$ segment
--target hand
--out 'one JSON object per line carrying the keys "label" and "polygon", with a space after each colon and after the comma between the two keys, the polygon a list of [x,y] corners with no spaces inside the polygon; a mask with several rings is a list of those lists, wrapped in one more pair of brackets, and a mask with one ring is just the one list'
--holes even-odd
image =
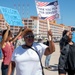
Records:
{"label": "hand", "polygon": [[52,38],[52,33],[50,29],[48,32],[48,36],[49,34]]}
{"label": "hand", "polygon": [[6,23],[6,26],[8,30],[10,30],[10,26]]}
{"label": "hand", "polygon": [[27,27],[26,25],[23,30],[22,28],[22,32],[24,32],[24,31]]}
{"label": "hand", "polygon": [[[27,27],[28,26],[26,26],[24,27],[20,27],[20,30],[18,30],[23,32]],[[24,28],[24,29],[23,30],[23,28]]]}
{"label": "hand", "polygon": [[25,31],[27,28],[27,27],[26,25],[22,31],[22,38],[24,35]]}

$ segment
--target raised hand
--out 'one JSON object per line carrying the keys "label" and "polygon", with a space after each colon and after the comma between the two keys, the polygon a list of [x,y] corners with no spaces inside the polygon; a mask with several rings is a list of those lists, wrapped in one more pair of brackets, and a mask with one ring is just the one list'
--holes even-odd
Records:
{"label": "raised hand", "polygon": [[52,37],[52,33],[50,29],[48,32],[48,35]]}
{"label": "raised hand", "polygon": [[6,26],[8,30],[10,30],[10,26],[6,23]]}

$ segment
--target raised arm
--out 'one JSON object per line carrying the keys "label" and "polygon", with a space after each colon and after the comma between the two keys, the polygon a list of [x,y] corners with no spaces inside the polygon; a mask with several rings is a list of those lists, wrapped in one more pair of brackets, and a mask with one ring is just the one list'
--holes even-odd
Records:
{"label": "raised arm", "polygon": [[8,37],[9,29],[10,31],[10,27],[7,23],[6,25],[7,29],[3,35],[2,36],[1,47],[3,47],[3,46],[6,41]]}
{"label": "raised arm", "polygon": [[11,41],[13,44],[17,39],[22,33],[22,27],[21,27],[18,33]]}
{"label": "raised arm", "polygon": [[23,30],[22,26],[19,31],[19,32],[16,37],[13,38],[11,42],[14,43],[17,39],[19,36],[23,37],[24,32],[27,27],[25,26]]}
{"label": "raised arm", "polygon": [[62,50],[62,48],[68,44],[68,39],[69,33],[72,31],[68,31],[61,39],[59,43],[60,47],[60,50]]}
{"label": "raised arm", "polygon": [[50,29],[48,32],[49,45],[46,49],[44,54],[47,55],[48,55],[54,52],[55,51],[55,47],[54,43],[52,39],[52,33]]}

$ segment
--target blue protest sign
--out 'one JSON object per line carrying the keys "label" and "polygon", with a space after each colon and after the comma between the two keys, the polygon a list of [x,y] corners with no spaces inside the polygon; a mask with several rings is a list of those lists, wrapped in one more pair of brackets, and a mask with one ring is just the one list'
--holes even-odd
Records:
{"label": "blue protest sign", "polygon": [[4,17],[4,18],[9,25],[14,26],[23,26],[22,20],[18,11],[14,9],[9,8],[0,6],[0,9]]}

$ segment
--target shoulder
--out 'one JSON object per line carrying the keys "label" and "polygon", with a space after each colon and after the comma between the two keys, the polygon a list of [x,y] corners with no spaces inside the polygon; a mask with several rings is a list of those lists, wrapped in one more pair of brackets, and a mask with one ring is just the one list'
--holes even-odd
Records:
{"label": "shoulder", "polygon": [[17,47],[14,51],[17,52],[22,50],[23,49],[22,46]]}
{"label": "shoulder", "polygon": [[46,46],[46,45],[42,43],[35,42],[34,41],[33,46]]}
{"label": "shoulder", "polygon": [[2,49],[5,48],[8,43],[9,42],[4,42],[3,46],[1,43],[1,47]]}
{"label": "shoulder", "polygon": [[17,47],[13,52],[13,56],[19,56],[26,52],[27,49],[25,49],[21,46]]}
{"label": "shoulder", "polygon": [[33,47],[32,45],[33,48],[42,50],[47,48],[48,46],[42,43],[33,43]]}
{"label": "shoulder", "polygon": [[69,44],[68,44],[62,48],[61,53],[65,53],[69,51]]}
{"label": "shoulder", "polygon": [[68,44],[64,46],[63,49],[69,49],[69,44]]}
{"label": "shoulder", "polygon": [[14,48],[13,55],[15,55],[20,54],[23,50],[22,46],[17,47],[15,50]]}
{"label": "shoulder", "polygon": [[22,46],[18,46],[15,50],[23,49],[22,48]]}
{"label": "shoulder", "polygon": [[75,46],[75,42],[73,42],[74,44]]}

